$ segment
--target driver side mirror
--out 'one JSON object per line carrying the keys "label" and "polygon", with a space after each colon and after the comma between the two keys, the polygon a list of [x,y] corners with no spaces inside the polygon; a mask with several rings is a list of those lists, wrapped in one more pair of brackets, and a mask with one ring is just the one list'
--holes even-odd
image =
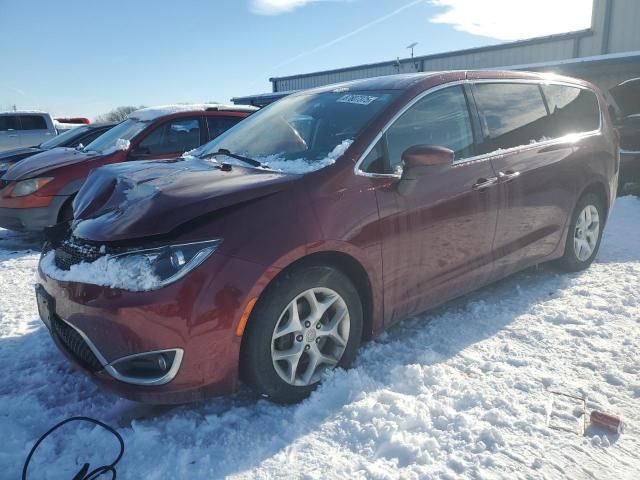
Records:
{"label": "driver side mirror", "polygon": [[402,156],[402,162],[404,166],[402,177],[403,180],[414,180],[430,172],[438,171],[453,164],[455,156],[455,152],[447,147],[434,145],[425,145],[415,145],[405,150]]}
{"label": "driver side mirror", "polygon": [[427,174],[440,172],[451,166],[455,156],[455,152],[448,148],[442,146],[422,144],[424,145],[415,145],[407,149],[402,155],[403,169],[401,179],[397,187],[400,194],[404,196],[409,195],[413,192],[417,184],[415,180]]}

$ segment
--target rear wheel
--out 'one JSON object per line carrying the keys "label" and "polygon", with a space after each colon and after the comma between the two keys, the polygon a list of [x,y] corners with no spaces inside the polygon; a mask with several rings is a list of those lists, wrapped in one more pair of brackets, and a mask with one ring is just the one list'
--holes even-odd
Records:
{"label": "rear wheel", "polygon": [[573,272],[583,270],[589,267],[595,258],[600,246],[605,219],[602,199],[597,194],[589,193],[581,197],[576,206],[572,218],[565,247],[565,252],[559,263],[564,270]]}
{"label": "rear wheel", "polygon": [[243,339],[241,366],[242,377],[257,393],[276,402],[291,403],[302,400],[319,384],[325,371],[338,367],[348,367],[354,359],[359,346],[362,333],[362,305],[356,289],[348,278],[338,270],[324,266],[313,266],[287,273],[265,291],[255,308]]}

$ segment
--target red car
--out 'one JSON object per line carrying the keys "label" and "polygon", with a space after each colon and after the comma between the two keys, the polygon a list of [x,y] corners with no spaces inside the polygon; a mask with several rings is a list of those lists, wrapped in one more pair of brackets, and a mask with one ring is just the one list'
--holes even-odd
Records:
{"label": "red car", "polygon": [[117,162],[163,158],[174,158],[206,143],[254,112],[256,108],[216,105],[177,105],[142,109],[132,113],[129,118],[99,137],[82,149],[57,148],[33,156],[18,163],[0,178],[0,227],[12,230],[40,231],[59,222],[69,220],[72,214],[71,206],[73,199],[88,175],[95,168]]}
{"label": "red car", "polygon": [[120,164],[95,170],[75,200],[73,225],[55,228],[40,262],[37,295],[41,315],[61,350],[97,382],[131,399],[156,403],[180,403],[235,391],[241,379],[269,400],[297,402],[312,391],[328,369],[350,366],[361,343],[398,321],[535,264],[555,260],[569,272],[587,268],[594,259],[615,194],[619,162],[617,138],[602,94],[587,82],[529,73],[471,71],[393,76],[357,81],[294,94],[269,106],[206,145],[178,160]]}

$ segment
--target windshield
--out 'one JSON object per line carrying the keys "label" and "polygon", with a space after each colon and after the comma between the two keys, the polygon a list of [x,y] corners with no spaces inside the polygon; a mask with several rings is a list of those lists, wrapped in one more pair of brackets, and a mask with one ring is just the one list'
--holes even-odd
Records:
{"label": "windshield", "polygon": [[40,144],[40,148],[47,150],[55,148],[60,146],[65,143],[72,141],[82,135],[89,130],[90,127],[86,126],[82,126],[71,129],[52,138]]}
{"label": "windshield", "polygon": [[[267,168],[292,173],[305,173],[322,168],[335,162],[353,142],[360,133],[389,103],[395,97],[395,93],[383,91],[348,92],[342,91],[300,95],[286,97],[249,117],[219,137],[191,153],[191,155],[205,157],[221,149],[259,161]],[[216,157],[217,160],[229,163],[228,157]]]}
{"label": "windshield", "polygon": [[128,149],[129,141],[149,125],[149,122],[143,122],[132,119],[127,119],[109,130],[85,147],[84,151],[105,155],[120,150]]}

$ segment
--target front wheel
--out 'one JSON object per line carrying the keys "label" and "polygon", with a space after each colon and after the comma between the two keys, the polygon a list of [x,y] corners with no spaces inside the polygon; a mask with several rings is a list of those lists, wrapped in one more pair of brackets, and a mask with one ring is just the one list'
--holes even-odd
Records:
{"label": "front wheel", "polygon": [[590,266],[598,252],[601,241],[605,218],[603,203],[599,195],[589,193],[582,196],[578,202],[572,216],[566,243],[564,256],[560,259],[559,264],[564,270],[572,272],[584,270]]}
{"label": "front wheel", "polygon": [[241,369],[242,378],[259,394],[279,403],[292,403],[302,400],[318,385],[325,371],[339,367],[348,367],[354,360],[362,334],[362,305],[356,288],[346,276],[334,268],[323,266],[314,266],[287,272],[265,291],[256,305],[244,335],[242,348]]}

